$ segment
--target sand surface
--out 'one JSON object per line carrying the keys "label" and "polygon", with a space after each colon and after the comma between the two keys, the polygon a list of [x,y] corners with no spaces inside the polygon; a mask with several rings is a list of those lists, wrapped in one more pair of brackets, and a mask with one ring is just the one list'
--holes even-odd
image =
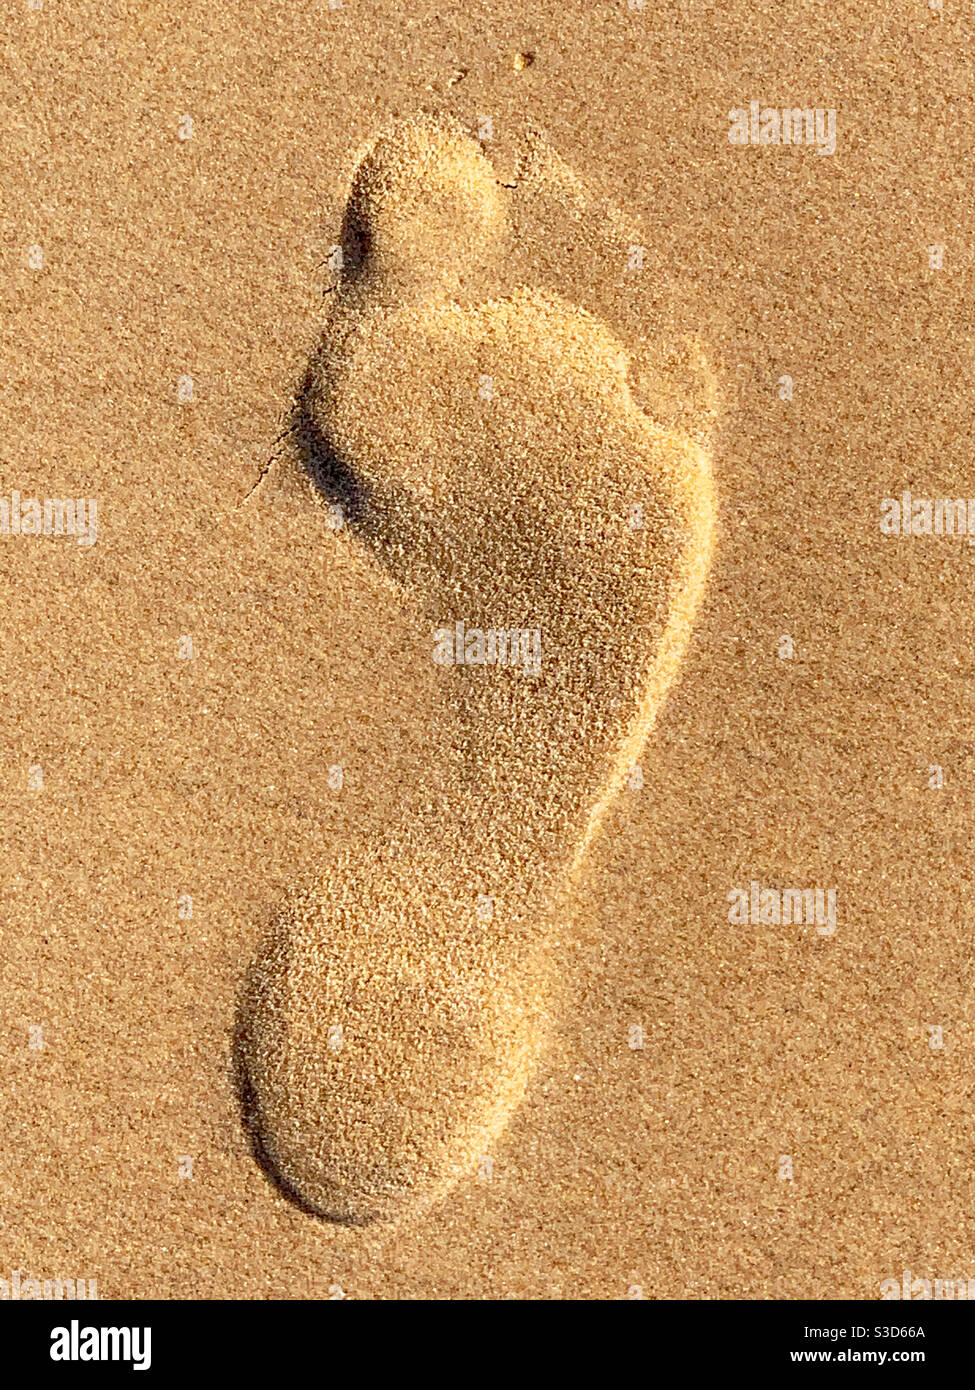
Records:
{"label": "sand surface", "polygon": [[[972,646],[972,548],[959,536],[882,534],[882,499],[972,496],[972,22],[960,4],[643,5],[290,5],[15,4],[4,14],[0,498],[97,498],[98,539],[1,535],[4,825],[0,928],[0,1276],[97,1278],[101,1298],[627,1298],[876,1298],[886,1277],[975,1277],[973,1158]],[[483,1162],[418,1210],[366,1228],[325,1222],[288,1199],[257,1161],[242,1115],[235,1040],[248,976],[289,893],[426,804],[439,703],[427,615],[410,587],[343,527],[299,467],[288,426],[327,317],[350,185],[361,150],[389,123],[426,114],[478,136],[510,204],[500,290],[527,283],[589,313],[629,350],[646,339],[645,401],[663,427],[707,436],[718,513],[706,587],[633,785],[609,806],[550,944],[558,978],[543,1047]],[[836,151],[730,143],[729,110],[761,106],[836,110]],[[836,930],[729,919],[729,892],[751,886],[836,890]],[[671,393],[653,346],[689,335],[701,345],[718,390],[715,418],[685,384],[700,378],[684,360]],[[535,203],[523,158],[531,132],[582,182]],[[394,380],[369,442],[409,389]],[[462,874],[463,825],[448,843]]]}

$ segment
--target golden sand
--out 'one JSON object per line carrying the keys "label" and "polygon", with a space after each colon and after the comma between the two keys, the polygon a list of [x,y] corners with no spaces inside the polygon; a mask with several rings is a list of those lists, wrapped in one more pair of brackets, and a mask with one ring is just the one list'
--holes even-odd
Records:
{"label": "golden sand", "polygon": [[[886,1278],[972,1276],[972,1104],[970,554],[965,538],[881,533],[883,498],[969,496],[971,399],[970,12],[959,4],[794,5],[786,18],[754,5],[380,6],[66,3],[4,10],[2,499],[97,498],[98,537],[2,535],[4,838],[0,932],[0,1276],[97,1278],[100,1297],[876,1298]],[[485,630],[509,618],[544,635],[540,673],[433,662],[433,632],[458,620]],[[767,106],[836,109],[837,149],[729,142],[729,111]],[[730,891],[836,888],[837,930],[728,919]]]}

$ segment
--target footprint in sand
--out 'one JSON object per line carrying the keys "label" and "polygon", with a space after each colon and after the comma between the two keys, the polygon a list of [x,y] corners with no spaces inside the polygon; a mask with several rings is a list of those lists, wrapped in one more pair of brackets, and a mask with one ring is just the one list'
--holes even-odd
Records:
{"label": "footprint in sand", "polygon": [[549,291],[520,285],[494,298],[517,246],[505,245],[515,207],[576,217],[582,188],[540,143],[529,147],[511,197],[478,144],[456,129],[425,119],[401,123],[374,141],[355,173],[346,217],[344,270],[306,390],[299,433],[322,486],[345,503],[349,543],[367,545],[429,623],[442,699],[431,741],[431,794],[380,842],[358,844],[290,904],[255,968],[246,996],[241,1049],[256,1143],[282,1187],[319,1215],[352,1223],[395,1220],[436,1200],[490,1152],[525,1091],[556,1005],[558,972],[554,948],[589,845],[635,762],[681,660],[706,581],[713,526],[706,368],[692,347],[670,361],[688,369],[686,393],[665,372],[664,355],[648,350],[640,364],[600,320]]}

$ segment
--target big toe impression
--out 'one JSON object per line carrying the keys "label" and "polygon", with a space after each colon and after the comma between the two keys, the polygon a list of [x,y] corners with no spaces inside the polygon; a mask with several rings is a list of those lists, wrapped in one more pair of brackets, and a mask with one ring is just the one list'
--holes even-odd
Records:
{"label": "big toe impression", "polygon": [[490,258],[504,234],[505,215],[494,170],[476,142],[465,134],[428,119],[400,122],[375,140],[355,173],[349,204],[350,216],[360,242],[363,270],[369,281],[392,280],[399,290],[416,283],[431,290],[450,291],[467,273]]}

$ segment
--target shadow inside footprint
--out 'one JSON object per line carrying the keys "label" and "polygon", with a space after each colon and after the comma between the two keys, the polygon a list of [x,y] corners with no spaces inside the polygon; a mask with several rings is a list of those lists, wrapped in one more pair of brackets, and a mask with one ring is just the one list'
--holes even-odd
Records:
{"label": "shadow inside footprint", "polygon": [[321,428],[315,417],[314,403],[318,399],[325,364],[319,359],[324,355],[321,348],[307,371],[296,401],[289,432],[301,465],[317,487],[327,503],[341,508],[342,519],[367,540],[372,539],[377,528],[376,508],[368,488],[351,467],[342,459]]}
{"label": "shadow inside footprint", "polygon": [[[367,541],[374,539],[377,528],[377,511],[368,488],[350,465],[345,462],[318,423],[319,405],[328,380],[328,345],[327,333],[310,362],[295,401],[288,432],[302,467],[315,484],[328,504],[340,507],[343,519]],[[343,292],[361,278],[369,257],[370,237],[367,223],[351,200],[346,207],[340,237]]]}
{"label": "shadow inside footprint", "polygon": [[253,1017],[256,1004],[256,983],[259,972],[259,962],[251,966],[238,998],[231,1054],[232,1084],[239,1108],[240,1118],[252,1158],[275,1190],[302,1213],[333,1224],[355,1228],[371,1224],[369,1219],[338,1212],[324,1212],[310,1202],[294,1184],[290,1182],[272,1155],[265,1138],[267,1128],[262,1115],[259,1098],[251,1074],[248,1057],[253,1047]]}
{"label": "shadow inside footprint", "polygon": [[435,592],[438,578],[451,570],[460,540],[441,514],[426,509],[421,501],[391,480],[386,481],[381,499],[342,454],[320,422],[330,379],[328,335],[314,355],[299,389],[287,434],[298,464],[329,507],[338,507],[342,525],[371,550],[392,578],[420,590],[426,585]]}

